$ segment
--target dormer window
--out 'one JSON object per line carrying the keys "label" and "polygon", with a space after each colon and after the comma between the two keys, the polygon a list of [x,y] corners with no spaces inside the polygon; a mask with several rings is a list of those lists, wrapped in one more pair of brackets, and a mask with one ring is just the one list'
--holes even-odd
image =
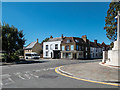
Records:
{"label": "dormer window", "polygon": [[75,42],[79,43],[78,42],[80,41],[76,39]]}
{"label": "dormer window", "polygon": [[72,40],[67,40],[66,43],[70,43],[71,41]]}

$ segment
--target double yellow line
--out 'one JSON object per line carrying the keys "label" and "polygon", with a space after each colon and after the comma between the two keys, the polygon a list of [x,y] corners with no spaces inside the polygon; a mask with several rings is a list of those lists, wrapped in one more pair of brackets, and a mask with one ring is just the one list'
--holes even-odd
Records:
{"label": "double yellow line", "polygon": [[71,78],[84,81],[95,83],[103,84],[116,86],[120,86],[119,84],[111,83],[107,83],[103,82],[95,81],[84,79],[79,78],[67,75],[62,73],[57,70],[61,67],[62,67],[61,65],[60,67],[56,67],[55,70],[55,72],[61,75]]}

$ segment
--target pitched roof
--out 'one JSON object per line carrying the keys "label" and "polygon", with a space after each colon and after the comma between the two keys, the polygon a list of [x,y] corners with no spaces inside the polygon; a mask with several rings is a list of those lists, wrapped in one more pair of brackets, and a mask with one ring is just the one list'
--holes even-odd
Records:
{"label": "pitched roof", "polygon": [[95,42],[90,42],[90,47],[94,47],[98,48],[99,47],[98,44],[93,43]]}
{"label": "pitched roof", "polygon": [[60,37],[56,37],[58,38],[51,38],[46,42],[58,41],[62,41],[62,38]]}
{"label": "pitched roof", "polygon": [[32,42],[27,46],[23,49],[32,49],[37,42],[36,40],[36,42]]}

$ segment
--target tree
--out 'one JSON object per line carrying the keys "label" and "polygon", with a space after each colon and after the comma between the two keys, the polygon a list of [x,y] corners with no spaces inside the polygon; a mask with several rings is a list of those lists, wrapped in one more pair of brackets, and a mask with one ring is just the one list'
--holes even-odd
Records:
{"label": "tree", "polygon": [[105,20],[106,23],[104,29],[106,30],[106,34],[109,39],[113,41],[117,39],[117,20],[114,18],[117,16],[118,12],[119,9],[120,11],[120,2],[112,2],[109,4],[109,8],[107,12],[107,16]]}
{"label": "tree", "polygon": [[8,61],[14,61],[19,59],[19,55],[20,55],[23,48],[23,44],[24,46],[26,39],[25,41],[24,35],[22,30],[18,31],[19,30],[12,25],[11,27],[7,24],[3,24],[2,27],[2,50],[6,51],[5,57],[7,60]]}
{"label": "tree", "polygon": [[46,38],[41,42],[44,43],[42,42],[47,42],[49,39],[50,38]]}

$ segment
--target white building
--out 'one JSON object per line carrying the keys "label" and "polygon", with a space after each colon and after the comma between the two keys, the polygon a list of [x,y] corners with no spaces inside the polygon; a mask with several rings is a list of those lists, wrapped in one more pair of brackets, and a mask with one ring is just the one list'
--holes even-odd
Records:
{"label": "white building", "polygon": [[101,45],[98,44],[96,39],[94,42],[90,42],[90,52],[91,56],[90,54],[91,57],[89,57],[94,59],[95,58],[102,58],[102,53],[103,49],[102,49]]}
{"label": "white building", "polygon": [[60,58],[61,56],[60,57],[61,45],[62,37],[57,38],[53,38],[51,35],[51,37],[48,41],[43,43],[43,58]]}

